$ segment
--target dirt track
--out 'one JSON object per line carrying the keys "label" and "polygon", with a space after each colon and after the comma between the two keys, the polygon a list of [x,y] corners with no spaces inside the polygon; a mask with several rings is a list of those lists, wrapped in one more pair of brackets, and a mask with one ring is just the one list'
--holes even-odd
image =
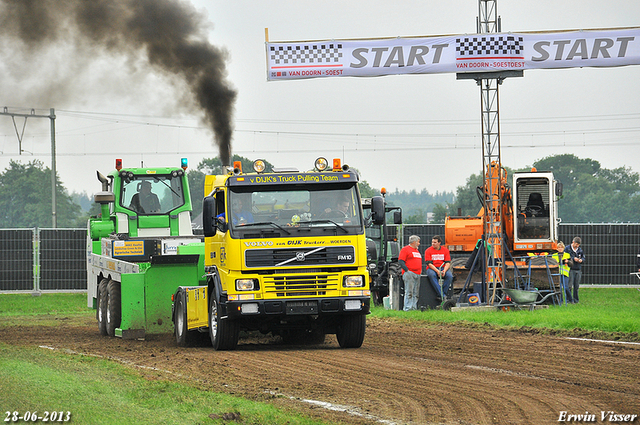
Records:
{"label": "dirt track", "polygon": [[[319,418],[347,423],[486,424],[557,424],[563,410],[569,415],[595,414],[595,421],[576,421],[580,423],[610,423],[601,419],[601,411],[640,415],[640,345],[576,340],[557,335],[543,335],[528,329],[513,331],[494,329],[488,326],[432,325],[369,318],[365,344],[359,349],[341,350],[332,334],[324,345],[307,347],[281,345],[277,339],[261,338],[244,339],[236,351],[218,353],[209,347],[178,348],[170,335],[155,336],[145,341],[127,341],[99,336],[96,324],[92,320],[80,325],[63,325],[56,327],[0,328],[0,340],[9,344],[42,345],[88,354],[99,355],[139,366],[156,368],[145,373],[191,381],[201,387],[274,403],[279,406],[296,409]],[[335,407],[348,407],[350,412],[336,411],[321,407],[312,401],[331,403]]]}

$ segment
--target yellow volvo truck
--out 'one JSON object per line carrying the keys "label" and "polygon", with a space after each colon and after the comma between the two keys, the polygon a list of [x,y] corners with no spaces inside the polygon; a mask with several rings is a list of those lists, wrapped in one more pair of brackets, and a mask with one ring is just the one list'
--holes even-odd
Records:
{"label": "yellow volvo truck", "polygon": [[365,217],[361,206],[357,173],[335,159],[331,165],[325,158],[318,158],[312,171],[302,172],[291,169],[275,169],[267,174],[263,160],[255,161],[253,173],[243,173],[239,162],[225,175],[206,176],[203,210],[206,286],[180,287],[173,296],[173,320],[177,343],[182,346],[194,343],[202,333],[208,333],[214,348],[218,350],[235,349],[241,331],[257,331],[279,335],[285,340],[313,343],[323,343],[326,334],[336,334],[340,347],[355,348],[362,346],[370,304],[370,295],[365,234],[365,224],[384,220],[384,203],[381,197],[374,199],[370,215]]}

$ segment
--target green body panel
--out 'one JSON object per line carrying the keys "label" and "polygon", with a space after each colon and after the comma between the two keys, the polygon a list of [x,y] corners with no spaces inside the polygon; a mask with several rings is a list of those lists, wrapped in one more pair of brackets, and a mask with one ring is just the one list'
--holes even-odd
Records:
{"label": "green body panel", "polygon": [[109,220],[95,219],[91,219],[89,224],[90,232],[92,239],[100,241],[99,240],[104,237],[107,237],[114,232],[115,228],[113,221]]}
{"label": "green body panel", "polygon": [[[129,215],[128,224],[129,229],[128,233],[130,237],[138,237],[138,224],[137,215],[134,214],[128,211],[125,212]],[[115,230],[119,232],[119,229]]]}
{"label": "green body panel", "polygon": [[145,274],[141,273],[135,274],[121,274],[121,310],[122,312],[121,329],[145,329],[145,278]]}
{"label": "green body panel", "polygon": [[[170,264],[162,265],[154,264],[139,273],[121,275],[121,296],[122,318],[119,334],[124,337],[128,332],[135,337],[144,337],[145,333],[150,334],[169,333],[173,332],[172,311],[172,302],[171,298],[179,286],[196,286],[204,284],[203,279],[204,269],[202,255],[197,264]],[[185,247],[183,254],[202,254],[205,244],[195,244],[189,248]]]}
{"label": "green body panel", "polygon": [[169,217],[168,227],[170,228],[170,234],[173,235],[178,235],[179,233],[179,228],[178,215],[171,214]]}
{"label": "green body panel", "polygon": [[138,216],[138,228],[168,228],[170,220],[168,215],[160,215],[156,216]]}
{"label": "green body panel", "polygon": [[197,266],[198,280],[200,281],[199,285],[206,285],[206,279],[204,269],[204,242],[199,243],[195,243],[178,247],[178,255],[184,255],[195,254],[199,255],[199,260]]}

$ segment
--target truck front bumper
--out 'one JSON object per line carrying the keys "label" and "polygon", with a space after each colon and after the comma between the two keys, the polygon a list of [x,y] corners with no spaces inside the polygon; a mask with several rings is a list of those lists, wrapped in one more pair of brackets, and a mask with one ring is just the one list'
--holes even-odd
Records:
{"label": "truck front bumper", "polygon": [[310,315],[325,316],[363,315],[368,314],[370,310],[370,297],[333,297],[318,299],[301,298],[282,300],[262,300],[228,301],[225,303],[226,309],[226,316],[230,319],[246,318],[259,316],[268,317],[285,317]]}

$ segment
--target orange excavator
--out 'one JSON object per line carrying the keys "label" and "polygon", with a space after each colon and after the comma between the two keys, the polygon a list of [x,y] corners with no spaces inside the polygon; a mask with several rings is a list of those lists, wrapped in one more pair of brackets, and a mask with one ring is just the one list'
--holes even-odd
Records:
{"label": "orange excavator", "polygon": [[[476,188],[482,208],[476,216],[453,216],[445,218],[445,239],[447,247],[452,253],[472,253],[477,246],[481,245],[478,241],[484,241],[484,246],[489,246],[491,252],[485,252],[485,266],[490,263],[493,267],[483,267],[485,288],[493,289],[492,300],[495,295],[495,290],[503,285],[505,276],[505,269],[522,266],[512,259],[520,256],[535,255],[555,250],[558,234],[558,217],[557,200],[562,194],[562,184],[554,179],[553,173],[537,171],[534,167],[530,172],[515,172],[510,186],[507,171],[493,161],[485,174],[484,186]],[[464,273],[465,268],[462,264],[454,262],[454,269],[459,275]]]}

